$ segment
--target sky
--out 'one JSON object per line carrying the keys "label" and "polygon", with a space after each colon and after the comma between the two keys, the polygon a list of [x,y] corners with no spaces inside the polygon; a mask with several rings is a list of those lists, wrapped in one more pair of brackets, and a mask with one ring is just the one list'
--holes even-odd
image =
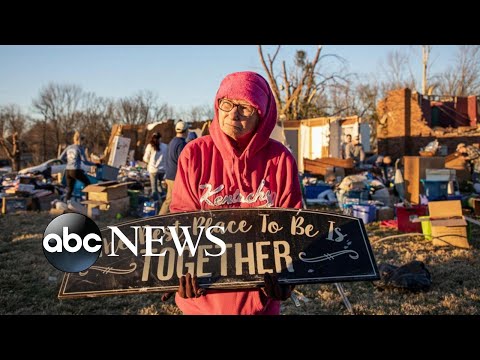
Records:
{"label": "sky", "polygon": [[[194,106],[208,105],[212,103],[217,89],[223,77],[231,72],[249,70],[258,72],[265,76],[259,57],[257,45],[149,45],[113,46],[99,45],[47,45],[23,46],[0,45],[0,105],[17,104],[28,113],[32,113],[32,100],[37,97],[41,89],[50,83],[79,85],[84,91],[93,92],[97,95],[116,99],[131,96],[143,90],[149,90],[158,96],[159,103],[166,103],[178,111],[187,110]],[[421,51],[419,45],[323,45],[322,54],[334,54],[344,58],[348,71],[364,76],[371,74],[381,77],[381,65],[385,60],[389,51],[400,50],[411,54],[412,68],[420,84],[421,78]],[[432,72],[441,71],[454,60],[456,45],[434,45],[431,52]],[[316,50],[317,45],[284,45],[278,57],[291,65],[296,50],[303,49],[312,58]],[[333,58],[326,58],[323,66],[336,66]],[[274,48],[266,45],[266,51]]]}

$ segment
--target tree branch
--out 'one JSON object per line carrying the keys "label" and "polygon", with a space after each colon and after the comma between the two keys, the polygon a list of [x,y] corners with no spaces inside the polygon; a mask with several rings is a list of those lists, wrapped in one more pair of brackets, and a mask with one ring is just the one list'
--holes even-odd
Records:
{"label": "tree branch", "polygon": [[[277,109],[280,113],[281,111],[279,110],[281,106],[281,98],[279,89],[276,81],[274,77],[273,68],[269,69],[265,61],[261,45],[258,45],[258,49],[261,61],[262,64],[264,69],[267,74],[277,105]],[[275,55],[275,57],[280,48],[280,46],[279,46]]]}

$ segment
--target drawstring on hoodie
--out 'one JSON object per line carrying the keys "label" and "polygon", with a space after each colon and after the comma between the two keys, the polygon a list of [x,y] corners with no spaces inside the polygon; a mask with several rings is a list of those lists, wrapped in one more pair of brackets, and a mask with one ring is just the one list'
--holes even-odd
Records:
{"label": "drawstring on hoodie", "polygon": [[250,190],[251,186],[249,179],[250,177],[248,171],[248,161],[247,161],[249,157],[249,151],[248,148],[245,152],[245,156],[243,158],[244,162],[244,166],[242,174],[242,179],[244,184],[245,184]]}

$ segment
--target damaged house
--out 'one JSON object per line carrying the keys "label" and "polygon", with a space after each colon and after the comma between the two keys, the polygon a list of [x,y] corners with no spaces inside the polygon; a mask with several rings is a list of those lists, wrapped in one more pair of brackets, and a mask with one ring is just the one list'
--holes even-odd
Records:
{"label": "damaged house", "polygon": [[380,118],[377,129],[378,150],[379,154],[388,154],[395,158],[406,156],[417,156],[421,148],[425,147],[429,143],[437,139],[441,145],[446,147],[445,155],[454,152],[458,143],[462,142],[468,145],[478,143],[480,132],[477,125],[478,109],[478,96],[463,97],[447,96],[429,96],[414,92],[407,88],[390,91],[385,99],[381,100],[377,105],[377,111]]}
{"label": "damaged house", "polygon": [[333,158],[342,159],[341,149],[345,136],[349,134],[353,137],[359,135],[365,151],[370,151],[370,126],[368,122],[357,116],[352,116],[348,117],[325,117],[293,121],[293,119],[284,123],[284,130],[287,142],[290,146],[298,165],[299,171],[302,172],[305,170],[304,158],[313,160],[317,159],[333,157]]}

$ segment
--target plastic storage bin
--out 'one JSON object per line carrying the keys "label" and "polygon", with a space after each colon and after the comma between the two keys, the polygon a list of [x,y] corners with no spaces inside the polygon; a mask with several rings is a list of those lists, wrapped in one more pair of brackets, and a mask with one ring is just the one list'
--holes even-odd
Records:
{"label": "plastic storage bin", "polygon": [[448,194],[448,181],[431,181],[422,179],[421,181],[424,187],[425,194],[429,201],[442,200],[447,200]]}
{"label": "plastic storage bin", "polygon": [[107,165],[103,165],[96,168],[96,175],[97,179],[101,179],[107,181],[112,181],[117,180],[118,175],[119,171],[119,168],[114,167]]}
{"label": "plastic storage bin", "polygon": [[395,206],[396,210],[398,226],[398,231],[406,233],[422,233],[422,225],[420,222],[414,223],[410,221],[410,217],[415,215],[419,216],[426,216],[428,208],[426,205],[412,205],[411,207],[407,208],[403,206]]}
{"label": "plastic storage bin", "polygon": [[304,188],[305,194],[305,198],[310,199],[317,199],[319,194],[326,190],[332,189],[330,188],[332,187],[326,184],[319,184],[317,185],[306,185]]}
{"label": "plastic storage bin", "polygon": [[376,207],[372,205],[353,205],[353,213],[352,211],[353,216],[359,218],[363,220],[364,224],[367,224],[376,220]]}
{"label": "plastic storage bin", "polygon": [[142,217],[149,217],[157,215],[159,211],[159,202],[157,201],[145,201],[143,204],[143,210]]}

